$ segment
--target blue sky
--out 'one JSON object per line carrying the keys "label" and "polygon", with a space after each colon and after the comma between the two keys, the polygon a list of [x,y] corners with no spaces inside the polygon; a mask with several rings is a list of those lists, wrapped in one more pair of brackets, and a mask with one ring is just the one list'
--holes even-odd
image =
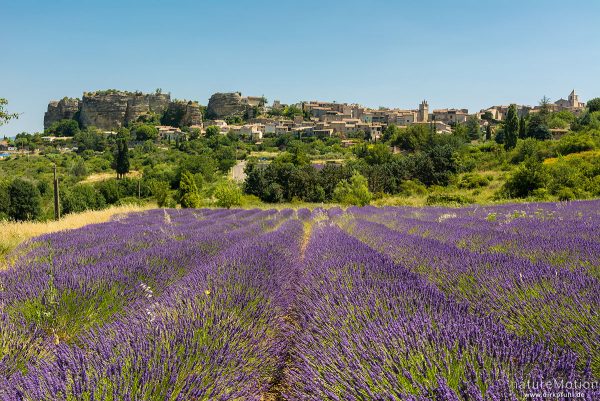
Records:
{"label": "blue sky", "polygon": [[80,97],[83,91],[113,88],[148,91],[161,87],[175,98],[196,100],[205,105],[213,92],[235,91],[290,102],[313,99],[360,103],[367,106],[416,107],[420,100],[427,99],[431,107],[466,107],[473,112],[489,105],[510,103],[535,104],[544,94],[554,100],[576,88],[583,101],[600,95],[600,1],[511,1],[389,1],[379,0],[311,1],[198,1],[56,0],[52,1],[6,0],[0,8],[0,96],[9,100],[9,111],[22,113],[20,119],[0,128],[0,135],[41,130],[47,101],[65,96]]}

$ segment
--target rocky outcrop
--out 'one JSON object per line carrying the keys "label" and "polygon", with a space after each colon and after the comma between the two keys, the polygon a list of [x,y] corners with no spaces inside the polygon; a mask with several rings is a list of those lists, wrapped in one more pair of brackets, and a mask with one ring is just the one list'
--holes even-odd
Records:
{"label": "rocky outcrop", "polygon": [[49,128],[54,122],[66,119],[78,119],[78,113],[80,109],[81,105],[81,101],[78,99],[65,97],[59,101],[53,101],[48,104],[47,110],[44,116],[44,129]]}
{"label": "rocky outcrop", "polygon": [[163,124],[181,127],[187,126],[198,125],[202,124],[202,113],[200,105],[197,102],[176,100],[170,103],[162,119]]}
{"label": "rocky outcrop", "polygon": [[82,127],[94,126],[104,130],[114,130],[139,120],[143,117],[155,114],[161,115],[165,113],[171,102],[170,95],[161,93],[147,94],[139,92],[130,92],[114,90],[106,90],[108,91],[84,92],[82,100],[65,98],[60,101],[54,101],[50,102],[44,117],[44,127],[48,128],[53,122],[65,119],[76,119]]}
{"label": "rocky outcrop", "polygon": [[125,92],[111,92],[98,92],[84,93],[82,100],[82,105],[80,115],[80,122],[83,127],[94,126],[101,129],[108,130],[120,128],[124,125],[129,101],[131,96]]}
{"label": "rocky outcrop", "polygon": [[160,93],[146,94],[139,92],[130,92],[114,90],[92,92],[84,92],[82,100],[65,98],[59,101],[50,102],[44,117],[44,127],[48,128],[53,122],[65,119],[76,119],[83,128],[94,126],[103,130],[114,130],[145,119],[153,115],[158,115],[164,124],[181,127],[185,126],[200,125],[202,121],[202,107],[195,101],[171,100],[170,95]]}
{"label": "rocky outcrop", "polygon": [[137,94],[129,99],[125,119],[126,124],[133,122],[139,121],[141,117],[147,116],[153,114],[163,114],[169,106],[170,102],[170,95],[166,94],[160,94]]}
{"label": "rocky outcrop", "polygon": [[200,106],[197,102],[187,102],[186,110],[181,123],[181,127],[182,126],[202,125],[202,110]]}
{"label": "rocky outcrop", "polygon": [[81,105],[80,122],[83,127],[95,126],[101,129],[110,130],[117,129],[130,123],[138,121],[141,117],[149,115],[153,113],[160,114],[165,112],[170,102],[170,95],[158,93],[154,94],[145,94],[138,92],[134,93],[119,91],[104,91],[96,92],[84,93]]}
{"label": "rocky outcrop", "polygon": [[244,102],[240,92],[233,92],[231,93],[214,93],[209,100],[207,108],[207,117],[213,119],[229,117],[235,116],[244,117],[250,106]]}

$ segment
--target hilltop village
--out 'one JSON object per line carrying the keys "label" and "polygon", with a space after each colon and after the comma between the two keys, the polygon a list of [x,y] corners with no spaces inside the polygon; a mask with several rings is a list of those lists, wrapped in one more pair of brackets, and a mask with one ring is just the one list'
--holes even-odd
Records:
{"label": "hilltop village", "polygon": [[[460,108],[429,109],[428,101],[424,100],[414,109],[384,108],[372,109],[356,104],[311,100],[288,105],[276,100],[269,104],[264,96],[243,96],[240,92],[212,94],[205,108],[195,101],[171,100],[171,96],[159,90],[151,94],[109,90],[84,93],[82,99],[65,98],[50,102],[44,117],[44,129],[49,130],[54,124],[66,119],[76,120],[82,129],[93,126],[110,133],[136,122],[156,122],[159,135],[157,139],[177,140],[183,138],[192,130],[204,135],[208,126],[218,126],[222,135],[232,131],[254,142],[259,142],[265,137],[291,133],[298,137],[311,137],[323,138],[336,136],[346,140],[359,137],[374,141],[380,140],[384,130],[391,124],[401,127],[424,123],[438,134],[450,134],[456,124],[466,124],[469,118],[476,120],[483,131],[487,125],[495,125],[504,121],[509,109],[509,105],[495,105],[470,114],[468,109]],[[585,109],[574,89],[566,99],[560,99],[545,106],[552,111],[568,110],[576,115]],[[542,106],[516,105],[519,117],[537,113]],[[160,120],[153,120],[157,116],[161,116]]]}

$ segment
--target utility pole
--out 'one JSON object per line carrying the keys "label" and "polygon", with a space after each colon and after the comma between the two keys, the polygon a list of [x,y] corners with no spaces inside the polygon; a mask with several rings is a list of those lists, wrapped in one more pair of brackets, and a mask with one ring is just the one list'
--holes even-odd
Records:
{"label": "utility pole", "polygon": [[55,220],[59,220],[60,218],[59,197],[59,188],[57,174],[57,166],[55,162],[54,165],[54,178],[53,182],[54,196],[54,214]]}

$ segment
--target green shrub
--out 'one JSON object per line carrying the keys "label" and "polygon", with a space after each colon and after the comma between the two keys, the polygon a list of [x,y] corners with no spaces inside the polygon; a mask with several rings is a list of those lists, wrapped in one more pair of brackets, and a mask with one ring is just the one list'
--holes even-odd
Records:
{"label": "green shrub", "polygon": [[77,121],[69,119],[66,119],[54,122],[47,130],[48,133],[59,137],[72,137],[78,134],[80,130]]}
{"label": "green shrub", "polygon": [[475,189],[488,186],[491,180],[491,177],[487,177],[476,173],[467,173],[461,177],[458,183],[458,188],[469,189]]}
{"label": "green shrub", "polygon": [[154,140],[158,137],[158,131],[156,127],[149,125],[143,124],[135,127],[134,126],[133,133],[135,136],[137,141],[141,141]]}
{"label": "green shrub", "polygon": [[15,178],[8,187],[8,195],[9,199],[8,206],[8,213],[9,218],[19,221],[34,220],[40,217],[41,213],[41,196],[37,186],[34,182],[21,178]]}
{"label": "green shrub", "polygon": [[539,158],[539,141],[533,138],[527,138],[523,140],[518,140],[517,146],[515,148],[511,153],[511,162],[515,164],[522,163],[526,158],[532,157]]}
{"label": "green shrub", "polygon": [[10,201],[9,193],[9,189],[10,183],[7,181],[0,181],[0,220],[7,219],[8,217]]}
{"label": "green shrub", "polygon": [[578,133],[576,134],[570,134],[563,137],[555,144],[555,152],[561,155],[565,155],[590,150],[596,149],[596,144],[593,138],[588,134],[582,134]]}
{"label": "green shrub", "polygon": [[557,195],[559,200],[562,201],[567,201],[574,200],[576,197],[572,189],[568,188],[562,188],[558,191]]}
{"label": "green shrub", "polygon": [[63,213],[65,214],[82,212],[88,210],[98,210],[104,208],[106,205],[106,201],[103,195],[91,185],[87,184],[79,184],[66,191],[65,192],[62,198],[62,205]]}
{"label": "green shrub", "polygon": [[271,182],[267,187],[264,192],[262,199],[267,202],[274,203],[278,203],[283,201],[283,191],[282,186],[275,182]]}
{"label": "green shrub", "polygon": [[229,180],[218,183],[213,194],[216,199],[216,205],[220,207],[224,207],[229,209],[232,206],[237,206],[241,205],[242,196],[242,192],[239,186],[232,181]]}
{"label": "green shrub", "polygon": [[201,203],[201,199],[199,191],[194,178],[194,175],[189,172],[185,171],[181,174],[181,179],[179,187],[179,199],[180,203],[183,208],[195,208],[200,207]]}
{"label": "green shrub", "polygon": [[159,207],[167,207],[171,200],[170,195],[170,188],[168,183],[164,181],[161,181],[153,179],[148,182],[148,184],[151,190],[152,194],[156,200]]}
{"label": "green shrub", "polygon": [[545,187],[549,179],[548,173],[546,167],[538,160],[534,157],[528,157],[509,178],[504,185],[501,191],[502,195],[514,198],[524,198],[530,196],[533,190]]}
{"label": "green shrub", "polygon": [[530,192],[532,193],[529,195],[537,201],[544,201],[549,199],[549,192],[547,188],[538,188]]}
{"label": "green shrub", "polygon": [[407,180],[402,182],[399,186],[399,190],[398,194],[403,196],[422,195],[427,194],[427,187],[423,184],[417,180]]}
{"label": "green shrub", "polygon": [[373,198],[373,194],[369,191],[367,179],[358,173],[356,171],[349,180],[341,180],[336,186],[334,190],[334,200],[344,205],[350,205],[363,206],[368,205]]}
{"label": "green shrub", "polygon": [[476,201],[473,199],[462,195],[454,194],[450,194],[439,193],[435,194],[431,194],[427,196],[426,201],[426,205],[462,205],[474,203]]}

